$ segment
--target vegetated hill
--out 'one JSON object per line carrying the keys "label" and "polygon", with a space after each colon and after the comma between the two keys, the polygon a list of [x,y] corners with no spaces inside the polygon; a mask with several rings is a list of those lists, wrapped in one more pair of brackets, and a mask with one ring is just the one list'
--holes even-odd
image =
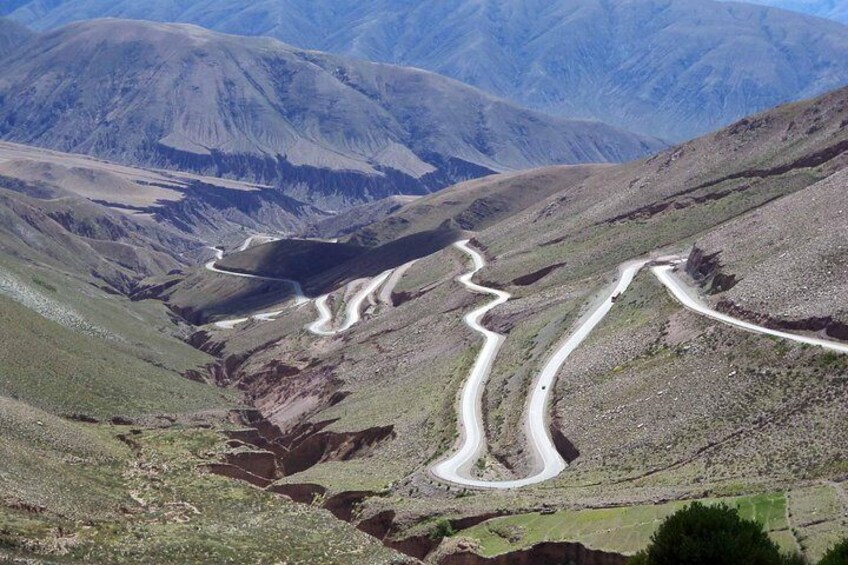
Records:
{"label": "vegetated hill", "polygon": [[[485,298],[464,291],[455,278],[471,268],[466,256],[448,247],[413,264],[394,289],[398,300],[368,308],[365,321],[336,339],[315,339],[302,330],[317,314],[307,307],[288,310],[276,322],[248,323],[233,332],[210,331],[208,346],[221,348],[227,380],[245,387],[269,419],[289,429],[301,422],[329,422],[312,441],[357,437],[369,430],[391,425],[393,440],[369,446],[367,457],[337,456],[329,449],[283,483],[316,483],[335,490],[391,490],[392,498],[378,497],[359,505],[366,525],[385,519],[389,510],[404,514],[395,524],[395,539],[431,532],[434,514],[445,514],[445,499],[450,500],[450,516],[492,515],[516,508],[603,507],[611,522],[638,504],[655,505],[657,500],[775,492],[782,506],[777,514],[804,537],[811,558],[833,533],[844,531],[839,510],[822,518],[821,527],[810,527],[801,510],[810,498],[808,478],[841,481],[848,434],[832,422],[848,417],[848,390],[837,377],[848,370],[846,358],[733,329],[682,309],[645,270],[560,372],[551,407],[553,425],[579,454],[566,471],[550,482],[515,493],[477,493],[466,498],[432,482],[425,470],[456,443],[455,398],[480,347],[480,339],[463,324],[463,317]],[[494,199],[520,193],[514,188],[539,186],[534,198],[475,223],[474,244],[486,254],[489,263],[474,280],[512,293],[512,299],[485,316],[484,326],[505,336],[482,397],[488,454],[474,467],[487,478],[514,478],[530,471],[521,417],[533,379],[554,348],[609,285],[619,264],[632,258],[689,252],[693,245],[718,256],[718,275],[742,280],[734,287],[707,297],[719,305],[724,299],[756,306],[745,317],[775,314],[787,323],[823,316],[845,323],[844,286],[846,216],[840,212],[848,159],[848,88],[815,99],[779,107],[639,162],[613,166],[557,167],[466,182],[405,206],[374,227],[376,251],[442,225],[449,226],[490,188]],[[628,553],[649,541],[650,527],[638,534],[590,536],[593,548]],[[825,202],[835,205],[822,216],[832,225],[806,223]],[[530,521],[522,526],[523,540],[544,536]],[[814,496],[838,502],[838,490],[828,487]],[[504,550],[507,535],[498,537],[494,554]],[[585,532],[576,526],[569,535],[587,540]],[[340,288],[332,295],[337,305],[346,294]],[[794,330],[820,331],[810,324]]]}
{"label": "vegetated hill", "polygon": [[71,194],[84,198],[138,221],[152,220],[191,239],[200,238],[215,242],[232,243],[244,239],[244,231],[290,233],[299,231],[310,221],[326,217],[327,213],[285,195],[271,187],[184,173],[135,168],[84,156],[53,151],[15,144],[0,142],[0,177],[8,188],[44,200]]}
{"label": "vegetated hill", "polygon": [[88,157],[0,142],[0,214],[4,219],[1,227],[0,250],[23,259],[89,276],[118,292],[130,293],[140,279],[187,267],[204,257],[210,257],[209,244],[241,244],[247,232],[291,233],[301,230],[311,219],[327,217],[326,213],[284,195],[274,188],[183,173],[134,168]]}
{"label": "vegetated hill", "polygon": [[134,220],[81,198],[64,197],[47,201],[29,197],[4,188],[5,182],[0,178],[0,217],[4,218],[0,230],[0,251],[21,258],[40,261],[55,266],[61,266],[74,272],[88,274],[109,288],[121,292],[130,292],[134,281],[147,276],[161,274],[185,266],[179,255],[199,246],[197,241],[160,227],[146,219]]}
{"label": "vegetated hill", "polygon": [[815,16],[834,20],[848,25],[848,6],[842,0],[746,0],[748,3],[757,4],[808,14]]}
{"label": "vegetated hill", "polygon": [[[848,159],[848,88],[843,88],[818,98],[788,105],[743,119],[722,130],[668,150],[642,162],[605,168],[579,184],[567,183],[559,194],[540,205],[495,226],[489,231],[498,249],[508,250],[514,261],[538,262],[547,256],[565,252],[571,259],[572,269],[590,269],[595,261],[611,266],[626,259],[675,242],[693,242],[715,227],[790,194],[801,192],[844,168]],[[544,253],[528,253],[538,245],[545,249]]]}
{"label": "vegetated hill", "polygon": [[716,294],[722,307],[776,327],[792,327],[814,331],[822,330],[839,339],[848,340],[848,304],[844,301],[848,291],[848,244],[843,236],[848,228],[848,158],[843,156],[840,171],[799,192],[770,203],[738,219],[723,225],[697,241],[697,246],[706,258],[692,269],[696,276],[703,277],[702,286]]}
{"label": "vegetated hill", "polygon": [[623,161],[650,154],[662,145],[654,139],[638,136],[595,122],[568,121],[525,110],[454,81],[424,71],[358,61],[290,47],[274,40],[228,36],[189,26],[102,19],[70,26],[37,36],[28,43],[24,51],[5,60],[0,75],[0,137],[7,140],[99,156],[132,165],[151,165],[279,185],[287,195],[335,208],[399,193],[426,193],[467,178],[503,171],[555,163]]}
{"label": "vegetated hill", "polygon": [[34,33],[23,26],[11,20],[4,18],[0,18],[0,58],[4,57],[20,45],[32,37]]}
{"label": "vegetated hill", "polygon": [[[334,561],[361,564],[398,562],[398,556],[328,513],[296,504],[275,494],[204,472],[207,466],[219,464],[230,452],[226,434],[243,407],[236,393],[185,378],[181,373],[200,372],[213,358],[168,334],[175,329],[162,305],[151,301],[133,302],[91,286],[83,277],[0,252],[0,427],[0,484],[5,543],[0,550],[0,561],[32,560],[34,554],[51,560],[57,531],[79,540],[61,551],[67,562],[130,561],[160,563],[177,559],[195,562],[247,559],[265,563],[283,557],[310,563],[317,552],[302,540],[320,535],[321,558],[332,552]],[[154,527],[148,519],[152,512],[159,516]],[[191,509],[203,507],[202,515]]]}
{"label": "vegetated hill", "polygon": [[[241,559],[269,563],[283,558],[312,563],[317,551],[302,540],[320,536],[320,557],[347,563],[398,563],[398,556],[330,514],[204,471],[226,459],[254,456],[248,449],[232,455],[227,433],[245,408],[240,394],[198,381],[215,358],[186,343],[193,331],[160,302],[127,297],[142,277],[186,267],[191,250],[202,244],[193,232],[183,232],[151,218],[155,210],[192,197],[183,194],[193,177],[122,167],[77,156],[4,146],[0,153],[17,157],[0,163],[0,456],[0,509],[4,522],[0,562],[29,561],[35,555],[54,560],[56,542],[68,535],[77,541],[59,551],[67,562],[223,562]],[[264,189],[219,181],[207,190],[250,194]],[[100,197],[113,199],[108,206],[91,200]],[[219,235],[231,237],[226,220]],[[147,214],[130,209],[134,206],[151,211]],[[156,514],[155,527],[147,518]]]}
{"label": "vegetated hill", "polygon": [[[397,235],[429,230],[444,222],[461,224],[466,216],[482,220],[461,227],[482,231],[481,238],[500,259],[492,268],[517,268],[516,262],[527,262],[527,268],[561,252],[571,258],[572,268],[591,269],[596,259],[609,268],[624,260],[676,242],[691,242],[721,224],[797,191],[796,202],[802,201],[806,189],[823,180],[839,184],[832,175],[843,168],[848,160],[848,87],[811,100],[790,104],[743,119],[719,131],[672,148],[643,161],[611,166],[554,167],[470,181],[411,203],[381,221],[350,236],[354,240],[390,241]],[[522,206],[490,206],[501,214],[470,214],[478,202],[491,202],[520,195],[527,199]],[[813,198],[799,209],[799,217],[816,215],[808,207],[824,205],[822,198]],[[792,241],[791,233],[785,234],[785,241]],[[538,193],[526,190],[538,186]]]}
{"label": "vegetated hill", "polygon": [[[108,16],[187,22],[230,33],[271,36],[302,47],[428,69],[457,79],[526,106],[570,118],[592,118],[651,135],[680,140],[710,131],[741,117],[785,102],[813,96],[848,82],[848,34],[842,25],[813,19],[805,15],[748,4],[715,2],[711,0],[630,1],[572,0],[541,1],[511,0],[422,0],[402,3],[391,0],[263,0],[192,0],[187,2],[117,1],[105,6],[100,0],[67,0],[55,3],[31,2],[12,16],[38,29],[52,28],[74,20]],[[844,3],[828,0],[836,8]]]}

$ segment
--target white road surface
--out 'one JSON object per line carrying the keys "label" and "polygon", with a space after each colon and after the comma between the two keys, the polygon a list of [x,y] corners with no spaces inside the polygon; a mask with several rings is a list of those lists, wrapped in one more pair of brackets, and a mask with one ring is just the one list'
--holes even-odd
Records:
{"label": "white road surface", "polygon": [[392,301],[391,296],[395,288],[405,273],[416,261],[414,260],[400,266],[396,269],[394,271],[380,290],[379,297],[380,302],[388,306],[392,306]]}
{"label": "white road surface", "polygon": [[781,338],[842,353],[848,353],[848,344],[842,343],[780,331],[760,326],[737,319],[712,309],[690,294],[684,283],[674,276],[672,266],[666,265],[652,267],[652,272],[659,280],[684,307],[697,313],[718,321],[727,324],[749,331]]}
{"label": "white road surface", "polygon": [[[326,337],[345,332],[361,320],[361,311],[363,302],[374,294],[379,287],[385,283],[388,288],[389,295],[403,273],[413,262],[409,262],[397,269],[387,270],[371,280],[351,299],[346,308],[346,320],[342,326],[335,329],[331,328],[333,315],[327,304],[329,295],[322,296],[314,301],[319,314],[318,319],[306,328],[313,334]],[[241,278],[288,283],[292,288],[295,299],[288,307],[295,307],[311,301],[304,295],[300,282],[290,279],[257,275],[232,271],[219,268],[216,263],[224,257],[223,249],[216,247],[209,247],[215,254],[216,259],[205,264],[205,268],[212,272]],[[214,323],[217,328],[230,330],[241,324],[251,320],[272,321],[288,309],[257,313],[246,317],[224,320]],[[238,251],[243,251],[249,248],[255,238],[268,236],[251,236],[244,241]]]}
{"label": "white road surface", "polygon": [[[474,268],[458,279],[471,292],[490,295],[494,299],[464,316],[465,325],[484,337],[483,346],[462,389],[459,408],[461,438],[455,450],[431,468],[431,473],[442,480],[459,485],[478,488],[511,489],[539,483],[555,477],[568,466],[558,452],[550,435],[547,414],[549,397],[558,373],[569,357],[611,310],[614,298],[625,292],[639,271],[652,261],[647,259],[629,261],[619,266],[619,277],[614,286],[555,350],[534,382],[529,398],[524,424],[535,464],[535,472],[530,476],[515,480],[489,481],[472,478],[473,465],[485,449],[482,413],[482,396],[485,385],[504,336],[482,326],[480,322],[485,315],[511,298],[510,293],[473,283],[473,277],[486,266],[485,258],[465,240],[453,244],[471,258]],[[712,319],[752,332],[769,335],[848,354],[848,344],[774,330],[740,320],[714,310],[690,293],[685,284],[673,275],[674,266],[657,262],[680,263],[680,258],[665,257],[653,260],[652,273],[685,308]],[[329,295],[324,295],[315,300],[319,316],[307,329],[318,336],[332,336],[347,330],[360,321],[363,302],[384,285],[379,296],[380,302],[389,303],[392,290],[412,262],[395,269],[387,270],[366,283],[345,306],[345,323],[337,329],[332,328],[333,314],[327,304]],[[247,278],[288,282],[294,288],[296,305],[308,302],[299,283],[291,280],[220,270],[212,260],[205,267],[212,272]],[[280,310],[216,323],[218,327],[229,329],[250,319],[270,320],[284,312]],[[218,260],[223,258],[223,250],[213,247]]]}
{"label": "white road surface", "polygon": [[510,298],[510,293],[478,285],[470,279],[485,266],[485,259],[465,240],[454,244],[470,256],[475,268],[458,279],[471,291],[495,296],[494,300],[466,315],[465,322],[471,328],[485,337],[484,345],[463,388],[460,403],[461,441],[458,449],[431,469],[435,476],[451,483],[478,488],[511,489],[542,482],[557,476],[567,466],[557,450],[550,435],[546,417],[548,400],[557,373],[570,355],[611,309],[613,296],[624,292],[638,272],[648,261],[633,261],[622,265],[619,279],[613,290],[603,301],[557,349],[546,363],[533,386],[525,418],[525,424],[538,469],[533,475],[522,479],[499,481],[488,481],[472,478],[470,474],[471,468],[485,447],[481,401],[483,389],[503,337],[483,327],[479,322],[484,315]]}
{"label": "white road surface", "polygon": [[[299,282],[291,279],[262,276],[225,270],[217,267],[216,262],[224,258],[224,253],[221,248],[213,247],[208,247],[215,252],[216,256],[215,260],[206,263],[205,268],[212,272],[237,277],[258,280],[281,282],[287,283],[291,286],[294,296],[293,302],[291,302],[290,307],[295,307],[309,302],[309,299],[304,295],[302,287]],[[215,323],[215,326],[221,329],[233,329],[238,325],[247,322],[251,319],[263,321],[271,321],[284,312],[285,309],[275,311],[259,313],[246,317],[220,321]],[[241,246],[240,250],[247,249],[255,236],[250,236]]]}
{"label": "white road surface", "polygon": [[[517,488],[549,480],[563,471],[568,466],[558,453],[549,432],[547,417],[548,400],[558,372],[571,354],[603,319],[613,306],[613,298],[622,294],[629,286],[639,271],[652,260],[633,260],[620,266],[618,280],[613,289],[562,343],[548,360],[532,386],[525,419],[525,427],[536,464],[536,473],[522,479],[498,481],[481,480],[471,477],[472,467],[485,448],[482,418],[482,393],[493,363],[504,337],[483,327],[479,322],[486,313],[510,299],[509,293],[475,284],[470,279],[485,266],[485,260],[466,240],[454,244],[472,258],[475,268],[458,279],[471,291],[493,295],[495,299],[465,316],[466,324],[484,337],[484,345],[462,390],[459,411],[462,436],[457,449],[431,469],[433,475],[450,483],[477,488],[508,489]],[[690,294],[685,285],[673,275],[674,265],[662,264],[651,267],[652,272],[658,279],[684,307],[715,320],[749,331],[778,337],[843,353],[848,353],[848,344],[841,343],[779,331],[752,324],[715,311]],[[679,263],[678,257],[664,257],[652,261]]]}
{"label": "white road surface", "polygon": [[329,295],[324,295],[316,299],[315,303],[319,316],[307,329],[312,333],[323,337],[336,335],[349,329],[361,320],[361,309],[362,303],[378,289],[391,275],[394,270],[387,270],[371,280],[360,289],[346,305],[346,319],[343,325],[336,329],[331,328],[333,315],[327,304]]}

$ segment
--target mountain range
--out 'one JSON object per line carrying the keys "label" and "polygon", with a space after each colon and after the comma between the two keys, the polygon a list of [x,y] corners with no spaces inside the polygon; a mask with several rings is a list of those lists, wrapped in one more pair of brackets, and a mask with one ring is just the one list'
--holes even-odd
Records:
{"label": "mountain range", "polygon": [[751,3],[799,12],[848,24],[848,4],[840,0],[746,0]]}
{"label": "mountain range", "polygon": [[269,0],[257,2],[242,0],[132,1],[66,0],[55,2],[14,2],[5,8],[13,18],[36,29],[51,29],[75,20],[106,16],[186,22],[229,33],[272,36],[294,45],[370,60],[419,67],[443,74],[528,107],[568,118],[594,119],[648,135],[677,141],[707,132],[739,118],[784,102],[804,98],[844,85],[848,79],[848,33],[845,26],[795,13],[748,4],[695,0],[640,0],[610,2],[599,0],[428,0],[415,2],[387,0]]}
{"label": "mountain range", "polygon": [[[526,564],[627,565],[694,501],[757,523],[757,538],[788,563],[818,563],[848,526],[848,86],[750,114],[700,136],[675,144],[599,122],[549,116],[514,102],[559,91],[546,107],[568,112],[565,102],[680,136],[721,123],[745,108],[801,96],[843,82],[845,26],[812,16],[744,4],[686,0],[286,0],[117,0],[7,0],[0,8],[34,29],[0,17],[0,563],[304,563],[319,565],[447,565]],[[442,62],[513,101],[427,70],[361,60],[355,54]],[[189,20],[246,34],[229,35],[187,23],[65,17],[113,11],[124,17]],[[259,35],[284,31],[296,46]]]}
{"label": "mountain range", "polygon": [[332,209],[397,193],[423,194],[469,177],[554,163],[624,161],[645,155],[663,146],[655,139],[632,134],[600,123],[553,118],[517,107],[452,80],[424,71],[365,62],[291,47],[272,39],[228,36],[192,26],[116,20],[101,20],[74,24],[27,39],[4,58],[0,75],[0,137],[7,140],[102,157],[126,164],[173,168],[282,186],[288,194]]}

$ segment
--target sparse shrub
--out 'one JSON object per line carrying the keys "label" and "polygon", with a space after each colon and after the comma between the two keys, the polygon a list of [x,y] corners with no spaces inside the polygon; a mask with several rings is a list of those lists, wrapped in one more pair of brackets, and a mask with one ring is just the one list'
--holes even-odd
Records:
{"label": "sparse shrub", "polygon": [[803,563],[801,557],[781,555],[776,543],[771,541],[759,523],[740,518],[737,510],[724,505],[709,506],[695,502],[666,518],[652,537],[650,546],[636,555],[627,562],[631,565],[783,565]]}
{"label": "sparse shrub", "polygon": [[514,544],[519,542],[524,537],[524,530],[521,526],[510,524],[493,523],[486,528],[495,535]]}
{"label": "sparse shrub", "polygon": [[819,565],[848,565],[848,538],[846,538],[830,549],[819,562]]}
{"label": "sparse shrub", "polygon": [[433,530],[429,536],[433,539],[438,539],[452,536],[456,533],[450,521],[444,518],[442,518],[437,521]]}
{"label": "sparse shrub", "polygon": [[34,284],[48,291],[53,293],[57,292],[57,288],[49,283],[38,277],[33,277],[32,280]]}

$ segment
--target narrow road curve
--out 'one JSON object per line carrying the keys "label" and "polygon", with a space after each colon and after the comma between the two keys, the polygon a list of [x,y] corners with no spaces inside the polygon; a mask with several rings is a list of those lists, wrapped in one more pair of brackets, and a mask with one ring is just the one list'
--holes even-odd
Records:
{"label": "narrow road curve", "polygon": [[486,265],[484,258],[465,241],[458,242],[454,245],[470,256],[474,264],[474,269],[460,277],[459,281],[473,292],[493,295],[495,299],[465,316],[465,324],[484,337],[484,345],[461,392],[459,415],[462,436],[456,450],[431,468],[431,473],[442,480],[459,485],[480,488],[505,489],[517,488],[549,480],[563,471],[567,465],[557,451],[550,434],[546,416],[549,397],[558,372],[568,358],[610,311],[616,298],[626,290],[640,270],[652,262],[652,273],[684,307],[717,321],[750,331],[773,336],[848,354],[848,345],[831,341],[773,330],[752,324],[715,311],[689,294],[683,282],[673,276],[674,265],[681,262],[680,257],[665,257],[657,259],[639,259],[626,262],[619,267],[619,278],[612,289],[588,316],[584,316],[576,330],[565,339],[547,361],[533,385],[525,418],[525,427],[534,456],[536,472],[528,477],[516,480],[490,481],[471,478],[472,466],[485,448],[482,414],[482,393],[493,363],[504,337],[483,327],[479,322],[486,313],[510,299],[509,293],[476,284],[470,279]]}
{"label": "narrow road curve", "polygon": [[509,293],[479,285],[471,281],[472,277],[485,266],[485,259],[469,245],[469,240],[454,244],[472,258],[475,268],[458,279],[471,291],[496,296],[494,300],[466,315],[465,322],[470,328],[485,336],[484,345],[462,390],[460,404],[460,422],[462,434],[459,448],[432,468],[431,472],[438,478],[456,484],[480,488],[511,489],[538,483],[553,478],[565,469],[566,464],[558,452],[550,435],[546,417],[548,401],[556,375],[569,356],[599,323],[612,307],[613,297],[624,292],[640,269],[646,264],[647,260],[631,261],[621,266],[618,283],[589,316],[584,318],[580,325],[556,350],[546,363],[534,383],[525,418],[525,426],[538,470],[531,476],[518,480],[488,481],[471,478],[470,473],[472,466],[485,447],[481,402],[483,389],[495,357],[504,337],[481,326],[479,321],[486,313],[511,298]]}
{"label": "narrow road curve", "polygon": [[[307,327],[309,332],[323,337],[332,336],[346,331],[361,320],[361,311],[362,303],[377,291],[379,287],[385,283],[389,294],[413,261],[395,269],[391,269],[370,280],[353,298],[346,306],[346,322],[339,328],[331,329],[333,315],[327,304],[329,295],[324,295],[315,300],[319,315],[318,319]],[[304,294],[301,284],[297,281],[285,278],[263,276],[226,270],[219,267],[215,264],[225,256],[222,247],[210,247],[208,248],[215,252],[215,259],[206,263],[205,268],[211,272],[237,277],[258,280],[284,282],[292,287],[294,299],[289,308],[304,304],[310,301]],[[252,319],[260,321],[272,321],[288,309],[258,313],[245,317],[219,321],[214,324],[217,328],[229,330]],[[250,236],[238,250],[246,250],[257,236]]]}
{"label": "narrow road curve", "polygon": [[319,314],[318,318],[306,328],[312,333],[324,337],[332,336],[348,330],[361,319],[361,305],[370,296],[392,275],[393,269],[390,269],[373,278],[359,290],[347,304],[345,309],[346,313],[346,319],[343,325],[336,329],[331,329],[333,314],[327,304],[329,293],[316,299],[315,304]]}
{"label": "narrow road curve", "polygon": [[658,279],[685,308],[720,322],[753,332],[781,338],[804,344],[816,346],[842,353],[848,353],[848,344],[840,343],[822,339],[789,333],[764,327],[740,320],[719,312],[706,305],[689,293],[685,284],[673,275],[673,266],[667,265],[660,265],[652,268],[652,272]]}
{"label": "narrow road curve", "polygon": [[[246,273],[242,273],[221,269],[215,265],[217,261],[223,259],[224,255],[223,249],[216,247],[208,247],[215,252],[216,259],[206,263],[205,268],[212,272],[237,277],[258,280],[281,282],[287,283],[291,286],[294,297],[294,301],[289,305],[295,307],[309,302],[309,300],[305,295],[299,282],[291,279],[255,275]],[[255,314],[248,317],[219,321],[214,324],[217,328],[230,330],[233,329],[238,325],[253,319],[264,321],[271,321],[285,311],[285,309],[280,310]],[[241,247],[246,249],[245,244],[249,245],[252,240],[255,236],[250,236]]]}
{"label": "narrow road curve", "polygon": [[379,301],[385,305],[393,306],[391,297],[394,290],[405,273],[416,261],[414,260],[402,265],[396,269],[394,271],[388,279],[380,291],[379,296]]}

